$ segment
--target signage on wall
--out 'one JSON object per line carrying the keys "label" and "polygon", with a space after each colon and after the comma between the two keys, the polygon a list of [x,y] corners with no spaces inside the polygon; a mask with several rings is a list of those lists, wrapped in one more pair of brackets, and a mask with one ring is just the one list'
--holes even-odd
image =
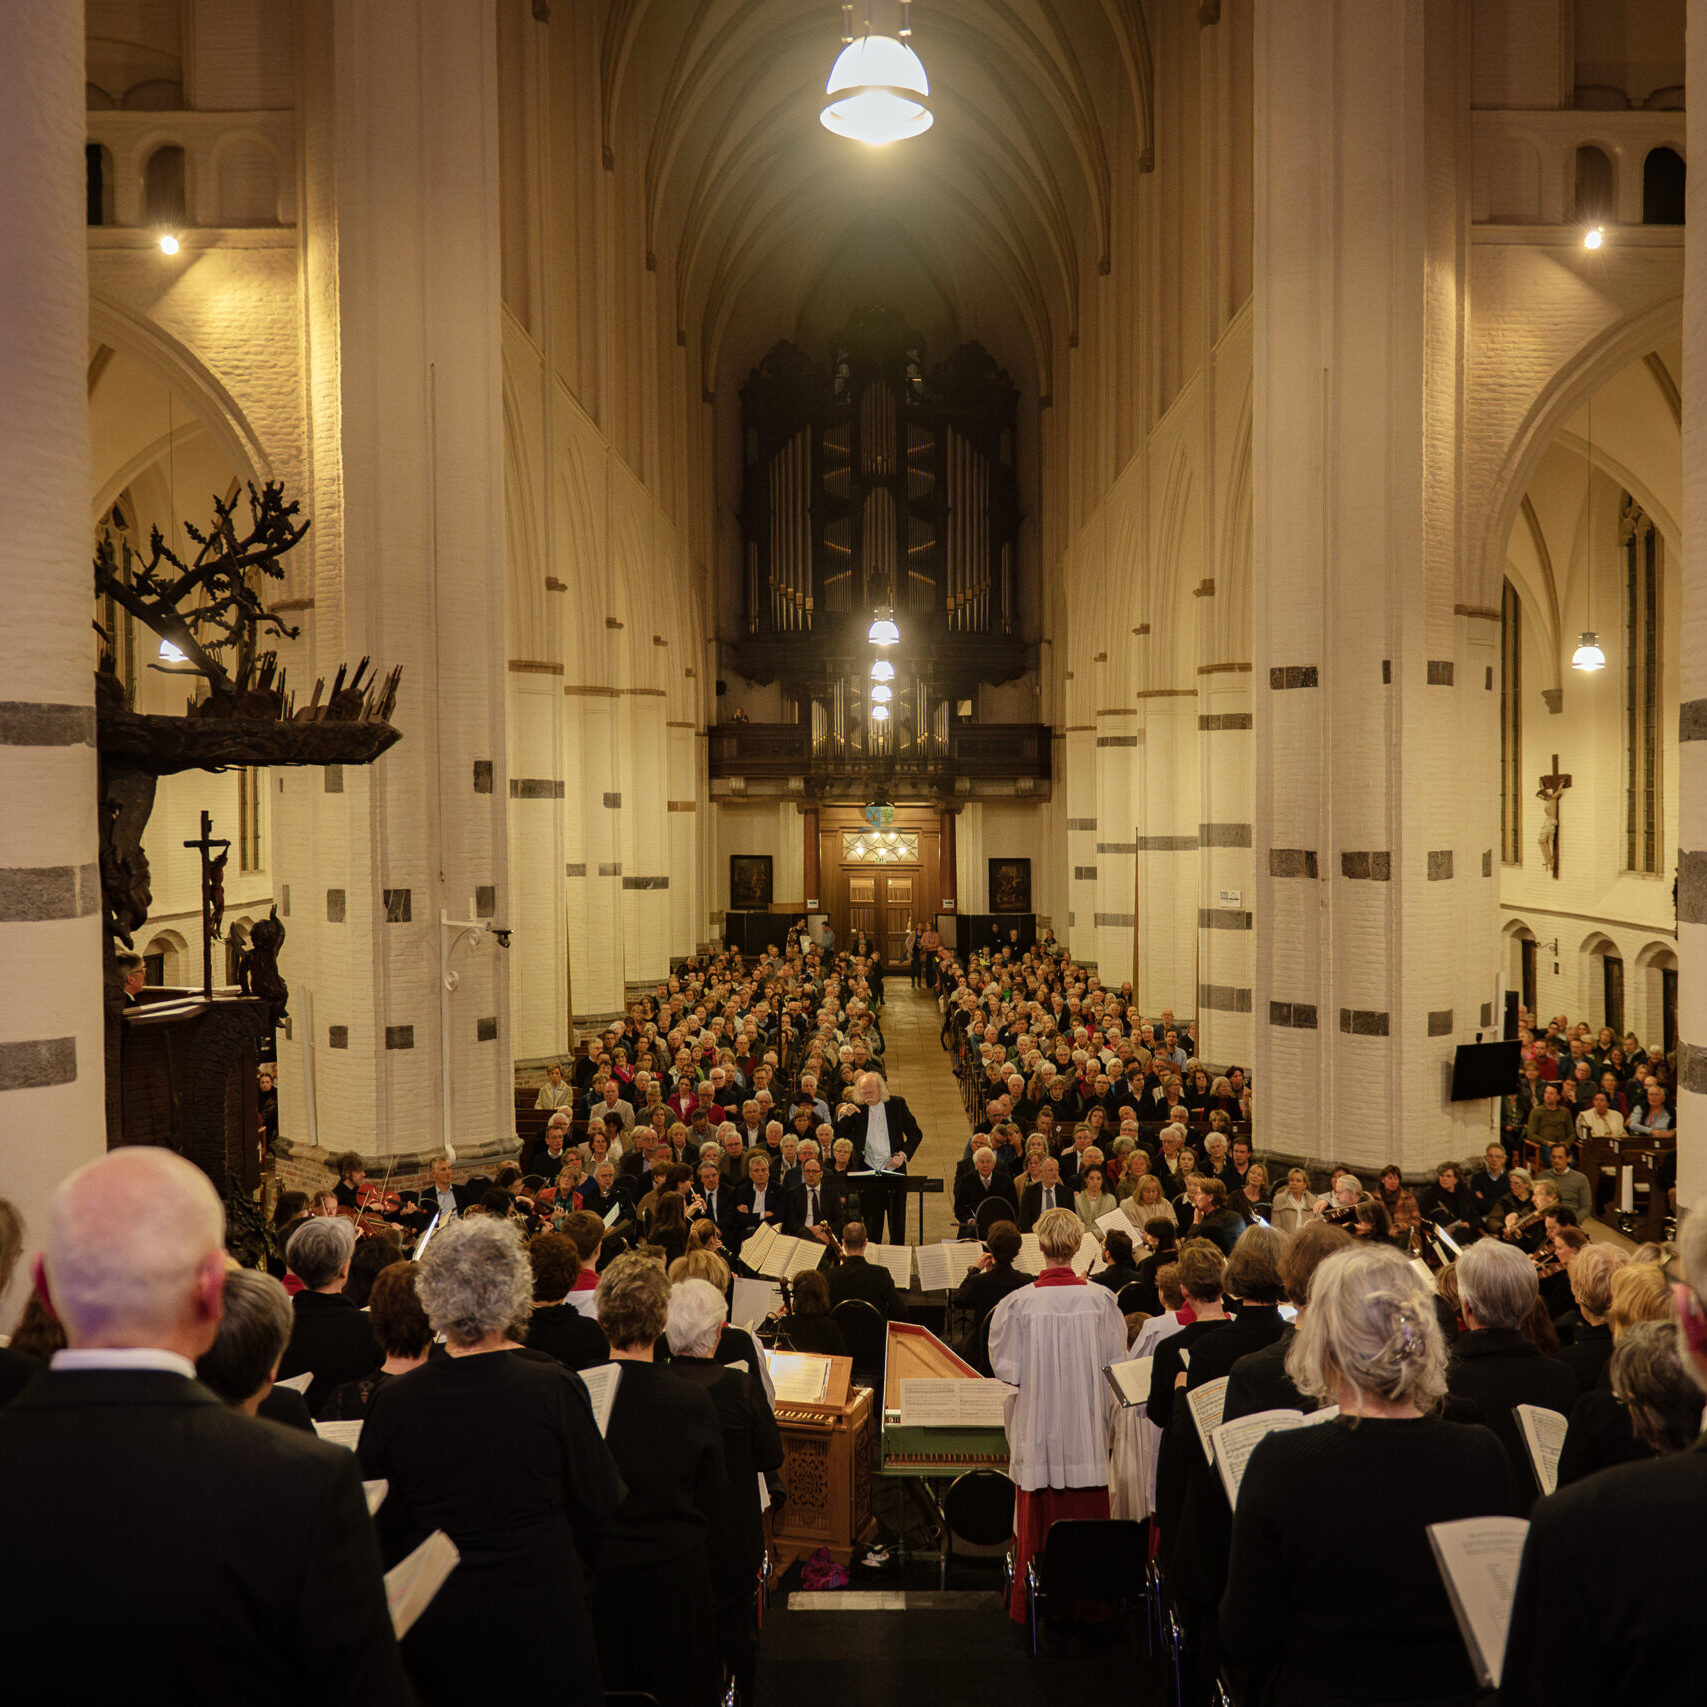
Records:
{"label": "signage on wall", "polygon": [[1242,891],[1223,889],[1219,893],[1220,905],[1224,908],[1239,908],[1242,904]]}

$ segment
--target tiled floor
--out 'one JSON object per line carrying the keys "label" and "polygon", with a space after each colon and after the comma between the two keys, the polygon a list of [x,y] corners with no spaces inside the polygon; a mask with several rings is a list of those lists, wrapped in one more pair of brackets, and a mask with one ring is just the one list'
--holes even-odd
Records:
{"label": "tiled floor", "polygon": [[[953,1236],[952,1187],[954,1171],[970,1131],[959,1088],[951,1069],[949,1056],[939,1043],[941,1015],[933,995],[911,991],[904,977],[888,979],[881,1019],[886,1046],[885,1062],[891,1091],[904,1097],[926,1136],[909,1171],[943,1179],[944,1192],[925,1196],[925,1239],[930,1241]],[[917,1209],[909,1204],[909,1241],[916,1239]]]}

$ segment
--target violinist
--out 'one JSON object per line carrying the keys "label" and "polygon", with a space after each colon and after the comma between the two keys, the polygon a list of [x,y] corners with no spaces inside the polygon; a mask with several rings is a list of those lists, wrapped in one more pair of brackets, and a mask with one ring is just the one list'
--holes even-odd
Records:
{"label": "violinist", "polygon": [[366,1177],[365,1160],[358,1152],[346,1151],[333,1157],[328,1164],[329,1170],[339,1177],[334,1192],[339,1209],[354,1211],[359,1207],[359,1192]]}
{"label": "violinist", "polygon": [[1525,1249],[1532,1250],[1540,1243],[1540,1217],[1534,1201],[1533,1178],[1527,1168],[1511,1168],[1507,1175],[1508,1189],[1496,1202],[1485,1223],[1487,1231],[1509,1243],[1526,1244]]}
{"label": "violinist", "polygon": [[1323,1220],[1351,1231],[1356,1221],[1357,1205],[1363,1193],[1360,1181],[1347,1171],[1336,1169],[1331,1179],[1329,1199],[1318,1206],[1318,1212]]}

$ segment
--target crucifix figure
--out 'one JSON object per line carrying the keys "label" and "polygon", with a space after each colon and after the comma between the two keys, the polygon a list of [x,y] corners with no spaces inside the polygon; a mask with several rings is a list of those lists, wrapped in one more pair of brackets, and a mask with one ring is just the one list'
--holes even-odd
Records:
{"label": "crucifix figure", "polygon": [[1556,880],[1558,876],[1560,814],[1560,800],[1563,792],[1573,784],[1571,775],[1560,772],[1558,754],[1552,755],[1552,773],[1541,777],[1537,798],[1543,802],[1543,821],[1538,841],[1545,865],[1551,876]]}
{"label": "crucifix figure", "polygon": [[[210,813],[201,812],[200,837],[187,841],[183,845],[197,850],[200,856],[202,885],[203,995],[210,1000],[212,993],[212,944],[221,934],[224,906],[223,877],[230,844],[228,840],[213,839]],[[212,857],[218,849],[218,858]]]}

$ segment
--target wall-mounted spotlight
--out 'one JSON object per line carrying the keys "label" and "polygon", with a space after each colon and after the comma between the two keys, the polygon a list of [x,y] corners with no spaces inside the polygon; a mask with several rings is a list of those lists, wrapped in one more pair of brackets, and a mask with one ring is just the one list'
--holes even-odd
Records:
{"label": "wall-mounted spotlight", "polygon": [[1585,248],[1591,251],[1599,250],[1602,246],[1604,241],[1604,228],[1599,223],[1589,227],[1585,233],[1583,241]]}
{"label": "wall-mounted spotlight", "polygon": [[180,251],[181,246],[179,236],[169,229],[161,231],[156,240],[161,253],[167,256],[176,256]]}

